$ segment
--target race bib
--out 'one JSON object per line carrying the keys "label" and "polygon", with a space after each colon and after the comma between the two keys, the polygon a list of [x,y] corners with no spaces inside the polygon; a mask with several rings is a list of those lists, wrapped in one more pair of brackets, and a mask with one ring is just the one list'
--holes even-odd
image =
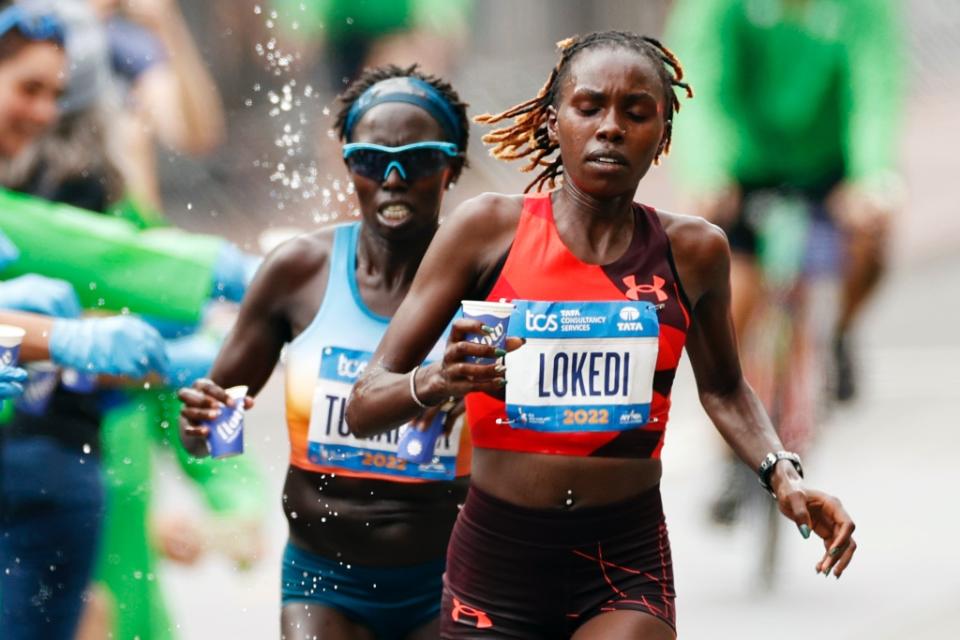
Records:
{"label": "race bib", "polygon": [[398,445],[408,424],[373,437],[361,439],[351,434],[345,421],[346,405],[352,386],[363,372],[372,356],[370,352],[332,347],[323,347],[319,373],[313,396],[308,434],[308,457],[314,464],[379,475],[408,477],[429,480],[449,480],[455,477],[457,457],[463,423],[459,421],[450,434],[437,439],[433,461],[422,464],[411,463],[398,457]]}
{"label": "race bib", "polygon": [[509,325],[509,335],[526,338],[526,343],[521,348],[506,355],[506,414],[510,426],[548,432],[618,431],[642,427],[649,421],[653,378],[659,349],[659,324],[655,307],[647,302],[538,302],[517,300]]}

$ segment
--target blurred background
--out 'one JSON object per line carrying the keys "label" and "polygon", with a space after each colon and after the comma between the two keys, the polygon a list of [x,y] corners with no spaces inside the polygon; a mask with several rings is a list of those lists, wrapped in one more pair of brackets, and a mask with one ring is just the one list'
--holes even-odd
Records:
{"label": "blurred background", "polygon": [[[859,554],[840,582],[813,573],[822,550],[783,523],[772,576],[762,556],[769,535],[763,509],[747,513],[732,525],[717,526],[709,507],[725,480],[724,448],[699,407],[688,363],[675,384],[673,416],[665,447],[663,493],[675,558],[679,636],[687,639],[741,637],[872,639],[960,637],[960,553],[956,545],[960,526],[953,489],[960,477],[954,455],[960,442],[957,413],[960,383],[960,219],[955,206],[960,132],[960,4],[954,0],[904,0],[894,5],[900,87],[889,99],[902,105],[898,124],[888,131],[894,150],[899,198],[890,221],[887,275],[857,322],[858,391],[855,397],[824,412],[804,462],[811,484],[840,496],[858,524]],[[392,2],[396,15],[385,15],[380,3],[362,0],[182,0],[178,5],[223,103],[224,136],[199,155],[159,148],[156,153],[158,195],[166,218],[185,229],[223,235],[251,253],[262,253],[284,237],[353,216],[351,190],[330,129],[343,79],[366,63],[419,61],[427,71],[448,76],[474,114],[499,111],[536,94],[556,60],[555,42],[572,34],[614,28],[661,36],[700,27],[689,6],[678,23],[669,0],[449,0]],[[256,563],[242,571],[217,554],[188,567],[164,561],[159,569],[177,635],[185,640],[222,637],[278,637],[280,553],[287,534],[279,500],[288,457],[280,376],[275,375],[246,421],[247,455],[263,468],[268,502],[263,548]],[[491,159],[480,143],[481,127],[471,130],[470,168],[444,203],[445,210],[482,191],[518,192],[530,179],[514,167]],[[680,152],[696,153],[696,143],[685,143],[644,179],[636,199],[660,208],[691,213],[695,198],[675,168]],[[201,513],[204,508],[176,465],[161,459],[156,499],[158,511]],[[678,132],[699,108],[697,99],[685,100],[674,124]],[[697,92],[698,77],[691,67],[688,79]]]}

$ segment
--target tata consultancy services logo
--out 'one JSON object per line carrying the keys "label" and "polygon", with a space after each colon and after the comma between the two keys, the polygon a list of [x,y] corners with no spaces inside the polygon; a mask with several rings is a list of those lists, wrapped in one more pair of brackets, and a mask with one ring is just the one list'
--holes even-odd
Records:
{"label": "tata consultancy services logo", "polygon": [[620,319],[626,322],[635,321],[639,319],[641,314],[639,310],[634,307],[625,307],[620,310],[619,315]]}
{"label": "tata consultancy services logo", "polygon": [[550,332],[557,331],[559,327],[559,323],[556,314],[533,314],[530,310],[526,310],[525,315],[525,327],[527,331],[538,332]]}
{"label": "tata consultancy services logo", "polygon": [[642,323],[638,321],[641,315],[640,311],[636,307],[626,306],[619,311],[619,317],[621,321],[617,323],[618,330],[623,331],[643,331],[643,327]]}

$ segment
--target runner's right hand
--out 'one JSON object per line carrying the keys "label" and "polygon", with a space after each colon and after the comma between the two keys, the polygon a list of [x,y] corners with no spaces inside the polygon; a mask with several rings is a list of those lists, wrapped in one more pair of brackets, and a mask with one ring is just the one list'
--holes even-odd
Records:
{"label": "runner's right hand", "polygon": [[[202,378],[197,380],[189,387],[182,388],[177,392],[182,404],[180,427],[180,436],[185,448],[193,455],[199,457],[210,455],[206,444],[209,430],[205,423],[218,417],[222,405],[233,405],[235,401],[229,397],[224,389],[210,379]],[[254,399],[247,395],[244,399],[245,410],[254,406]]]}
{"label": "runner's right hand", "polygon": [[[415,385],[418,396],[425,404],[437,405],[451,398],[463,398],[468,392],[480,391],[500,397],[506,383],[505,368],[502,358],[505,354],[522,346],[522,338],[507,338],[505,350],[497,349],[491,345],[472,342],[465,339],[470,335],[485,335],[482,321],[460,318],[453,323],[444,356],[442,361],[420,368]],[[465,361],[469,356],[496,359],[491,365]]]}

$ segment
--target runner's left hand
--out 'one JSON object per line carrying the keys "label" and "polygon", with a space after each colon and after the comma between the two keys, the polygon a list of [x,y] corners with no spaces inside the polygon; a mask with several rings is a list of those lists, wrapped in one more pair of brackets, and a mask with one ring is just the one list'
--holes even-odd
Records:
{"label": "runner's left hand", "polygon": [[817,572],[828,576],[832,569],[836,578],[840,577],[851,561],[857,545],[852,536],[855,528],[855,524],[838,499],[823,492],[802,487],[802,482],[782,482],[775,485],[776,494],[780,511],[796,523],[804,537],[808,537],[811,531],[817,534],[824,542],[825,554],[815,566]]}

